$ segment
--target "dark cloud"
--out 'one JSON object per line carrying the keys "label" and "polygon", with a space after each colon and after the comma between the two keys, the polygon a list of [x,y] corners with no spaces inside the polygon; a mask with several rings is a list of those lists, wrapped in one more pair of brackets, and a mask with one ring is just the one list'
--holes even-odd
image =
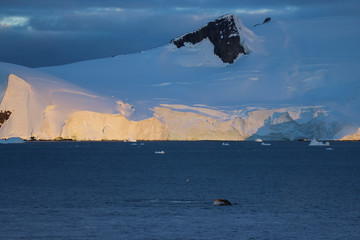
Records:
{"label": "dark cloud", "polygon": [[207,22],[223,14],[232,12],[240,16],[245,24],[253,25],[265,16],[284,18],[304,16],[308,17],[332,15],[341,15],[358,14],[359,4],[357,0],[336,1],[332,0],[323,1],[307,0],[279,0],[275,1],[233,0],[226,1],[204,0],[200,1],[180,0],[176,1],[164,0],[130,0],[126,1],[110,0],[37,0],[32,1],[16,0],[0,0],[0,61],[10,62],[34,67],[63,64],[87,59],[112,56],[117,54],[134,52],[166,44],[173,38],[201,26]]}
{"label": "dark cloud", "polygon": [[207,8],[218,8],[247,7],[251,7],[255,8],[268,7],[291,6],[304,6],[331,5],[343,6],[354,4],[358,4],[358,0],[348,0],[344,1],[332,0],[275,0],[271,1],[267,0],[221,0],[223,1],[217,0],[50,0],[36,0],[32,1],[22,0],[1,0],[1,7],[25,8],[36,9],[52,8],[55,9],[63,8],[68,9],[73,8],[96,7],[117,7],[137,9],[154,9],[160,7],[166,7],[170,8],[175,7],[186,7],[193,8],[191,7]]}

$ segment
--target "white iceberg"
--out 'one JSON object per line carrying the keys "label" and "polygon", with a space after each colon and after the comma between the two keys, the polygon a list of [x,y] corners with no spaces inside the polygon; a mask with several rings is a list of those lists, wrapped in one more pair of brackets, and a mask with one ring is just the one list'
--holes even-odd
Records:
{"label": "white iceberg", "polygon": [[271,143],[269,143],[261,142],[261,145],[264,146],[271,146]]}
{"label": "white iceberg", "polygon": [[328,142],[324,143],[320,141],[318,141],[314,138],[309,144],[309,146],[330,146],[330,143]]}

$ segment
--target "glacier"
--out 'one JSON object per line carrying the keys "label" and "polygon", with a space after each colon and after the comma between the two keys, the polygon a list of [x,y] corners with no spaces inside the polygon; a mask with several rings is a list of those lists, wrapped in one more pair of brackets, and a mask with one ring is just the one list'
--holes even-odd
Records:
{"label": "glacier", "polygon": [[[74,63],[66,65],[32,69],[8,63],[0,63],[0,113],[7,111],[12,114],[0,124],[0,138],[20,137],[26,139],[58,140],[62,139],[83,140],[126,140],[130,139],[147,140],[279,140],[319,139],[360,140],[360,80],[360,51],[358,45],[360,34],[356,30],[360,23],[360,18],[356,16],[340,16],[311,19],[273,19],[265,24],[248,28],[237,16],[229,14],[218,18],[214,22],[225,21],[222,27],[233,26],[227,37],[222,29],[215,30],[223,35],[217,38],[221,44],[229,44],[224,40],[237,36],[245,54],[238,54],[232,63],[223,61],[214,51],[217,43],[204,34],[199,42],[184,42],[183,46],[174,45],[174,39],[164,46],[136,53]],[[204,27],[191,33],[195,34]],[[183,38],[186,34],[175,39]]]}

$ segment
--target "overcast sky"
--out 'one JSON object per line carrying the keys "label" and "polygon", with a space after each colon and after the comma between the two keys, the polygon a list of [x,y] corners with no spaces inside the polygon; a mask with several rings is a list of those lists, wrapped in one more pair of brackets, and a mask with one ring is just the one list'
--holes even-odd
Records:
{"label": "overcast sky", "polygon": [[282,19],[320,17],[335,15],[360,15],[360,0],[227,0],[69,0],[0,0],[0,61],[14,63],[31,67],[35,67],[64,64],[87,59],[106,57],[124,53],[129,53],[160,46],[165,44],[175,37],[193,30],[226,13],[233,13],[239,16],[245,24],[251,26],[269,16],[275,19]]}

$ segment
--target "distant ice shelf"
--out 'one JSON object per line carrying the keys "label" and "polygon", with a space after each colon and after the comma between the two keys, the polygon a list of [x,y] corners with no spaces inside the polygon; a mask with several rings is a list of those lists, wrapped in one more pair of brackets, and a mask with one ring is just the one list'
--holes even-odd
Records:
{"label": "distant ice shelf", "polygon": [[332,17],[313,19],[273,19],[269,23],[250,29],[234,15],[229,14],[218,19],[234,26],[227,37],[222,29],[215,30],[223,36],[217,40],[238,37],[247,54],[238,54],[233,62],[224,62],[215,52],[215,45],[208,36],[197,42],[185,42],[179,49],[173,42],[161,47],[137,53],[80,62],[67,65],[33,69],[6,63],[0,63],[0,112],[12,113],[1,118],[0,138],[19,137],[23,139],[62,139],[85,140],[219,140],[224,141],[261,139],[265,142],[271,140],[328,139],[360,140],[360,80],[360,47],[360,33],[354,31],[360,24],[360,17]]}

